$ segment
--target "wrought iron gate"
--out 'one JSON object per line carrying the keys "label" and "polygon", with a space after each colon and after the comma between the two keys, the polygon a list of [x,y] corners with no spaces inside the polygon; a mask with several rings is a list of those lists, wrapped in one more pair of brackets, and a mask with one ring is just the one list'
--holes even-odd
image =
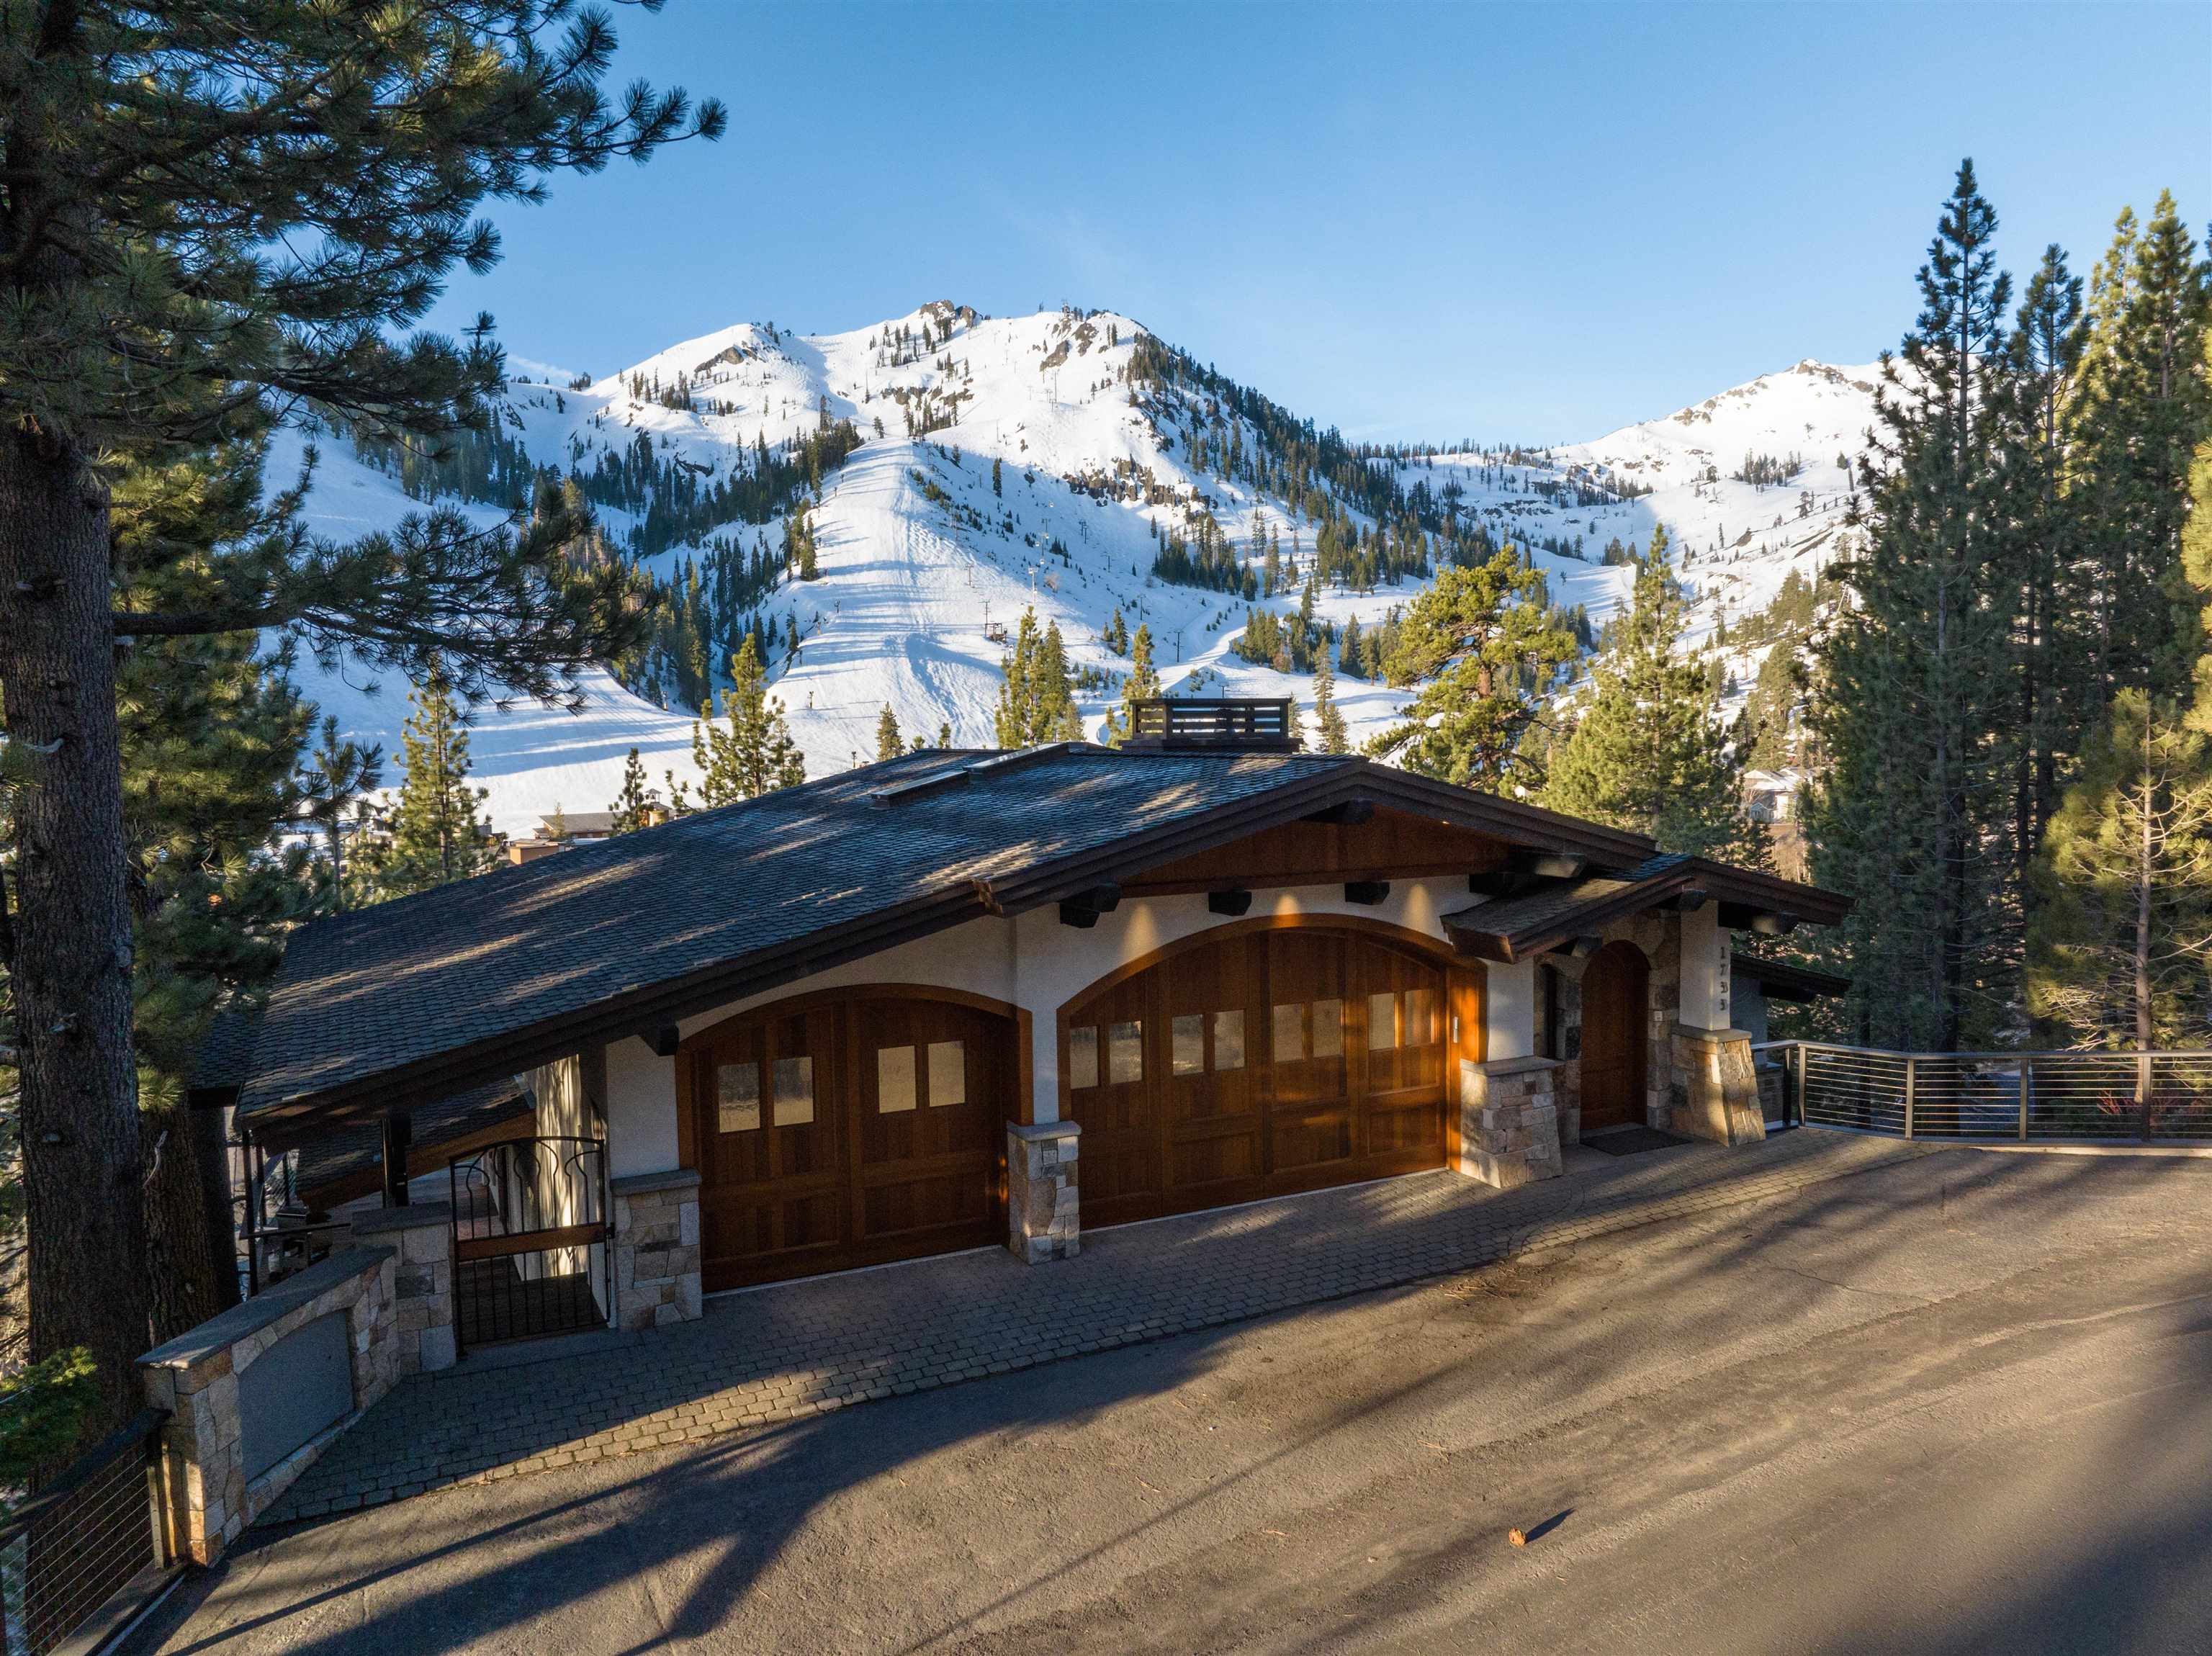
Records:
{"label": "wrought iron gate", "polygon": [[612,1319],[615,1287],[611,1231],[611,1204],[604,1139],[579,1137],[539,1137],[501,1142],[449,1160],[457,1345],[463,1350],[487,1343],[605,1326]]}

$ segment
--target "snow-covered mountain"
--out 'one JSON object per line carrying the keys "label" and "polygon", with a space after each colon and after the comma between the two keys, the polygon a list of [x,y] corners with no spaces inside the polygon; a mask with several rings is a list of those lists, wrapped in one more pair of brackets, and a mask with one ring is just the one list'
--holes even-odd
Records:
{"label": "snow-covered mountain", "polygon": [[[1170,692],[1310,697],[1310,682],[1231,653],[1249,607],[1243,595],[1164,582],[1150,573],[1164,537],[1218,533],[1249,563],[1266,533],[1304,568],[1316,548],[1315,487],[1327,488],[1364,532],[1376,529],[1376,496],[1355,500],[1310,465],[1317,434],[1284,423],[1182,358],[1187,373],[1159,371],[1168,355],[1126,316],[1066,311],[999,319],[940,302],[868,329],[805,337],[748,323],[674,346],[617,374],[572,388],[518,382],[509,386],[502,434],[534,463],[592,475],[673,466],[701,495],[738,487],[828,425],[850,421],[862,445],[822,478],[811,516],[819,578],[782,580],[746,608],[775,633],[802,637],[795,661],[776,651],[776,693],[816,774],[873,756],[879,712],[890,705],[906,734],[988,746],[1006,629],[1029,607],[1060,627],[1077,670],[1090,670],[1085,721],[1102,725],[1130,664],[1103,642],[1113,611],[1151,627]],[[1397,456],[1364,462],[1397,484],[1407,514],[1447,515],[1528,549],[1561,606],[1582,605],[1600,625],[1625,590],[1628,571],[1601,561],[1608,540],[1638,544],[1667,525],[1707,621],[1762,609],[1790,569],[1828,559],[1850,483],[1837,458],[1856,456],[1870,423],[1875,371],[1806,361],[1665,417],[1562,449]],[[665,709],[595,673],[579,715],[522,705],[478,710],[473,755],[495,828],[520,834],[551,810],[600,810],[615,797],[627,749],[640,747],[652,777],[691,775],[690,710]],[[356,535],[420,508],[392,476],[326,438],[309,516],[324,533]],[[407,687],[306,666],[302,687],[353,732],[398,753]],[[649,565],[666,577],[716,538],[741,555],[781,555],[781,525],[724,521],[651,554]],[[1366,591],[1322,589],[1317,614],[1367,628],[1415,595],[1412,579]],[[1381,728],[1405,700],[1384,686],[1345,678],[1339,699],[1356,737]],[[617,545],[647,531],[644,513],[602,505],[601,520]],[[1744,482],[1732,476],[1759,456],[1788,482]],[[1300,604],[1297,590],[1259,601],[1287,614]]]}

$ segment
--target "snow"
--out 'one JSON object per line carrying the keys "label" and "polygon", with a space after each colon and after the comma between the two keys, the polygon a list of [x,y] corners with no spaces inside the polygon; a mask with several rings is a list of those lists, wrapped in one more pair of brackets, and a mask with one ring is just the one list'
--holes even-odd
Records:
{"label": "snow", "polygon": [[[1131,472],[1184,501],[1200,495],[1240,549],[1263,521],[1305,562],[1315,531],[1284,502],[1189,468],[1182,436],[1190,397],[1153,398],[1167,440],[1125,382],[1139,325],[1109,312],[987,318],[939,303],[865,330],[804,337],[746,323],[683,343],[581,390],[513,384],[504,417],[536,461],[586,468],[648,433],[656,450],[722,477],[749,468],[755,446],[803,440],[823,418],[853,420],[866,443],[830,477],[812,516],[821,578],[779,585],[760,612],[778,635],[794,619],[804,640],[795,663],[776,650],[774,688],[816,775],[873,757],[879,712],[888,704],[908,736],[990,746],[1003,646],[986,636],[987,623],[1013,628],[1025,607],[1060,625],[1073,664],[1122,676],[1130,664],[1098,641],[1117,605],[1132,629],[1151,624],[1161,677],[1170,690],[1310,700],[1310,681],[1240,661],[1229,651],[1245,619],[1242,598],[1153,580],[1153,527],[1188,529],[1182,506],[1086,493],[1069,482]],[[1597,561],[1608,537],[1642,546],[1656,524],[1667,524],[1703,624],[1763,609],[1793,567],[1811,572],[1834,555],[1850,482],[1834,462],[1863,448],[1878,371],[1804,362],[1671,415],[1504,468],[1476,455],[1437,454],[1394,464],[1402,484],[1460,488],[1459,510],[1487,521],[1498,539],[1582,536],[1587,561],[1534,552],[1556,603],[1584,604],[1601,623],[1626,591],[1629,571]],[[521,834],[551,810],[604,810],[617,793],[625,754],[637,745],[653,782],[691,777],[690,713],[664,711],[593,672],[579,714],[523,703],[476,708],[472,754],[495,828]],[[312,526],[337,537],[390,528],[420,503],[330,441],[308,504]],[[398,753],[406,686],[372,693],[356,664],[331,673],[306,664],[301,684],[352,733]],[[1356,741],[1391,721],[1407,698],[1383,687],[1340,678],[1340,701]],[[1367,593],[1323,591],[1319,614],[1367,627],[1417,594],[1410,582]],[[1650,487],[1650,495],[1582,507],[1531,491],[1580,475]],[[1804,458],[1801,477],[1765,488],[1729,479],[1747,453]],[[689,376],[693,409],[633,397],[631,385]],[[927,397],[956,417],[922,440],[908,436],[904,412]],[[1120,696],[1109,687],[1081,704],[1094,733]],[[780,528],[735,525],[716,532],[779,548]],[[289,433],[270,481],[286,482],[300,439]],[[633,526],[623,513],[601,512],[617,540]],[[914,343],[902,361],[890,343],[902,329]],[[656,560],[665,574],[685,555],[681,548]],[[1002,461],[1002,494],[990,487],[993,458]],[[921,349],[924,324],[950,337]],[[1268,602],[1294,610],[1296,593]]]}

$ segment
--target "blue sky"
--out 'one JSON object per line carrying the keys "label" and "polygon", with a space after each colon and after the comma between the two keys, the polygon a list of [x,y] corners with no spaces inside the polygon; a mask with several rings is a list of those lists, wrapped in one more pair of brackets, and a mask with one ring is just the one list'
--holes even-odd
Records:
{"label": "blue sky", "polygon": [[488,308],[514,357],[607,373],[678,340],[744,319],[820,332],[860,326],[944,297],[1002,315],[1067,302],[1118,310],[1301,413],[1371,439],[1576,440],[1662,413],[1804,356],[1859,362],[1893,344],[1916,308],[1911,278],[1959,159],[1970,154],[2002,218],[2007,264],[2022,271],[2055,240],[2086,276],[2121,208],[2171,187],[2200,234],[2212,217],[2212,5],[941,5],[675,0],[657,16],[620,7],[617,84],[635,75],[724,98],[730,134],[587,178],[557,177],[547,206],[496,209],[507,259],[489,277],[458,276],[434,321],[449,328]]}

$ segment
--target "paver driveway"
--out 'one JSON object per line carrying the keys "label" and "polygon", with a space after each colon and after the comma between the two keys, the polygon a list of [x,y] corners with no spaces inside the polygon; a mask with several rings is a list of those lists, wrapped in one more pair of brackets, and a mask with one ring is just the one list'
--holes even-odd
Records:
{"label": "paver driveway", "polygon": [[627,1338],[608,1335],[600,1351],[522,1367],[459,1368],[403,1383],[269,1514],[277,1523],[348,1511],[472,1480],[506,1478],[702,1439],[1239,1320],[1496,1261],[1514,1252],[1759,1198],[1924,1152],[1925,1147],[1838,1134],[1798,1132],[1735,1151],[1698,1144],[1620,1159],[1583,1151],[1574,1175],[1502,1192],[1443,1171],[1092,1234],[1079,1259],[1031,1268],[994,1249],[716,1298],[699,1324]]}
{"label": "paver driveway", "polygon": [[474,1485],[252,1537],[223,1567],[173,1600],[139,1646],[184,1656],[369,1656],[441,1653],[1224,1651],[1803,1652],[2192,1652],[2212,1641],[2212,1162],[1937,1151],[1724,1206],[1674,1193],[1674,1216],[1534,1251],[1504,1264],[754,1431]]}

